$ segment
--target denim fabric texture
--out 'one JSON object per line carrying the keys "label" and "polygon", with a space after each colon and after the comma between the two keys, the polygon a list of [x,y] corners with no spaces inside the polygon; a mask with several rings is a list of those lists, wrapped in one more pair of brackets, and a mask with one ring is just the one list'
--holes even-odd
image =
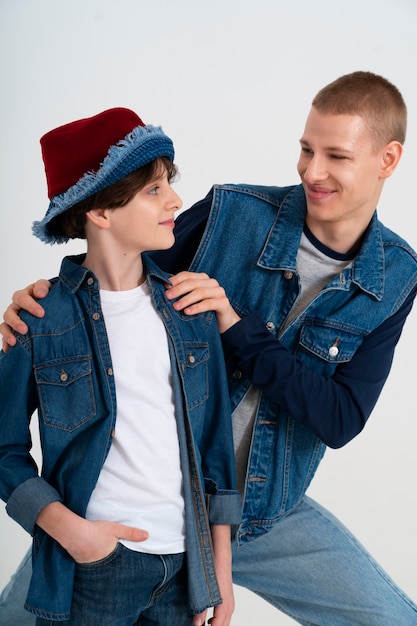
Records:
{"label": "denim fabric texture", "polygon": [[32,573],[31,558],[31,550],[28,550],[15,572],[6,586],[2,591],[0,595],[0,624],[10,626],[34,626],[36,620],[35,616],[24,609],[24,605]]}
{"label": "denim fabric texture", "polygon": [[[33,573],[26,604],[27,609],[43,619],[68,620],[70,612],[75,563],[65,550],[34,524],[39,511],[50,502],[62,501],[74,512],[83,516],[112,441],[116,417],[116,395],[110,352],[100,302],[98,281],[91,271],[81,266],[84,256],[63,259],[60,275],[44,302],[46,313],[44,319],[28,320],[29,334],[18,337],[18,345],[6,354],[0,353],[0,394],[3,400],[0,412],[0,497],[7,502],[8,514],[33,535]],[[174,395],[184,484],[189,601],[190,611],[197,613],[220,602],[213,561],[209,524],[236,524],[240,518],[240,496],[235,490],[235,473],[229,400],[222,348],[215,315],[211,313],[190,317],[175,311],[165,297],[165,284],[170,278],[145,257],[147,276],[154,302],[165,325],[169,341]],[[30,446],[29,416],[38,408],[44,462],[41,478],[28,451]]]}
{"label": "denim fabric texture", "polygon": [[[193,617],[188,608],[187,593],[187,579],[185,554],[163,555],[154,555],[131,551],[120,543],[113,552],[105,558],[95,563],[76,566],[71,618],[65,623],[69,626],[164,626],[169,623],[178,626],[192,626]],[[59,622],[36,618],[36,626],[53,626]]]}
{"label": "denim fabric texture", "polygon": [[417,622],[417,606],[398,587],[361,544],[337,518],[309,497],[304,497],[298,506],[269,532],[264,534],[254,541],[233,548],[233,578],[235,583],[249,589],[304,626],[414,626]]}
{"label": "denim fabric texture", "polygon": [[[266,328],[280,339],[280,343],[310,369],[330,379],[339,367],[350,362],[366,337],[398,311],[417,284],[417,256],[405,241],[384,226],[375,213],[353,264],[331,280],[308,306],[282,331],[283,325],[299,291],[296,258],[306,216],[306,201],[302,185],[281,188],[234,185],[222,185],[213,187],[211,207],[200,244],[189,269],[215,277],[224,288],[233,307],[243,317],[255,312],[264,320]],[[242,521],[238,530],[238,544],[260,537],[270,530],[299,503],[306,491],[327,448],[320,438],[262,393],[256,416],[245,489]],[[233,354],[226,354],[232,410],[238,405],[251,385],[251,381],[239,369]],[[336,355],[330,349],[337,339]],[[229,245],[234,240],[239,245]]]}

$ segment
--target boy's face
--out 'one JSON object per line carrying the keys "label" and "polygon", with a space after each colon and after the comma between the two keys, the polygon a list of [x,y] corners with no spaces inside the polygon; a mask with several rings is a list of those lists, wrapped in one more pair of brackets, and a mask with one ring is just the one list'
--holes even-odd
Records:
{"label": "boy's face", "polygon": [[122,249],[127,253],[131,252],[135,253],[153,250],[161,250],[170,248],[174,243],[174,214],[182,205],[182,200],[170,185],[166,171],[162,176],[158,176],[148,183],[124,206],[114,209],[108,209],[111,214],[111,224],[112,236]]}
{"label": "boy's face", "polygon": [[325,233],[326,229],[347,228],[352,233],[357,232],[359,237],[367,226],[377,205],[385,177],[383,173],[385,147],[378,150],[362,117],[353,115],[322,114],[313,107],[310,111],[302,138],[300,139],[301,151],[297,168],[305,190],[307,202],[307,223],[313,233]]}

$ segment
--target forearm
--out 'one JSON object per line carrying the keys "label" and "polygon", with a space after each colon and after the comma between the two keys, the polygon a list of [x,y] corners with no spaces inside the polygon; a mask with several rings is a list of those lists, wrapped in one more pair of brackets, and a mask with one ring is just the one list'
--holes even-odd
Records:
{"label": "forearm", "polygon": [[233,352],[237,360],[237,365],[256,386],[283,408],[296,420],[309,428],[329,446],[336,448],[346,444],[362,430],[378,398],[390,370],[395,347],[412,303],[412,297],[396,315],[389,319],[366,338],[349,363],[340,364],[330,379],[307,366],[295,355],[291,354],[279,340],[266,330],[263,321],[256,315],[249,316],[222,335],[225,348]]}
{"label": "forearm", "polygon": [[232,593],[232,558],[230,526],[228,525],[212,525],[211,527],[214,555],[216,574],[223,600],[227,597],[230,602],[230,593]]}

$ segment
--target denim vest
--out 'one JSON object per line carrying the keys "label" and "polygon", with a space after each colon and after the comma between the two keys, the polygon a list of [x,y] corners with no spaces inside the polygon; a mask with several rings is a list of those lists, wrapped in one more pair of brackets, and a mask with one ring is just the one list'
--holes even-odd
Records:
{"label": "denim vest", "polygon": [[[325,377],[331,377],[338,365],[351,360],[365,336],[398,310],[417,282],[417,256],[407,243],[380,223],[375,212],[352,267],[346,269],[332,279],[303,311],[286,326],[285,322],[299,292],[296,258],[306,214],[305,194],[301,185],[283,188],[234,185],[214,186],[212,205],[204,233],[190,269],[214,276],[225,289],[233,307],[242,317],[256,310],[265,322],[267,328],[277,336],[286,347],[304,363]],[[255,423],[249,460],[242,520],[238,533],[238,543],[251,540],[268,531],[301,500],[325,452],[325,446],[319,438],[261,393]],[[237,369],[232,356],[226,354],[232,410],[239,404],[250,386],[250,381]],[[338,350],[330,350],[336,341]]]}
{"label": "denim vest", "polygon": [[[17,337],[18,345],[6,354],[0,353],[0,390],[2,401],[0,412],[0,497],[7,502],[8,514],[34,536],[33,574],[25,607],[38,616],[56,621],[69,619],[75,564],[65,549],[34,524],[40,509],[52,501],[62,501],[75,513],[84,516],[89,499],[111,445],[116,419],[116,395],[110,351],[100,302],[98,281],[92,272],[80,265],[84,257],[63,259],[59,278],[43,302],[46,313],[44,319],[25,318],[30,328],[28,335]],[[235,471],[229,401],[223,353],[214,313],[209,313],[191,317],[175,311],[165,297],[165,285],[169,276],[162,272],[144,255],[152,297],[164,323],[168,336],[184,489],[187,557],[190,609],[199,612],[220,602],[212,555],[210,524],[236,524],[240,519],[240,496],[235,490]],[[38,473],[28,452],[30,448],[29,417],[37,408],[43,453],[42,478]]]}

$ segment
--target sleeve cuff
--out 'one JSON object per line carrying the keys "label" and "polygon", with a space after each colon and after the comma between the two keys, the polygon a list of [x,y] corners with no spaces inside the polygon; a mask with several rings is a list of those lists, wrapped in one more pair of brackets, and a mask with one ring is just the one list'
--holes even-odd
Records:
{"label": "sleeve cuff", "polygon": [[232,491],[221,492],[221,491],[214,494],[207,494],[207,507],[210,524],[218,524],[235,525],[240,523],[242,506],[240,492]]}
{"label": "sleeve cuff", "polygon": [[42,478],[36,477],[27,480],[14,490],[7,503],[6,509],[9,516],[22,526],[29,534],[33,535],[34,529],[39,512],[46,506],[52,502],[58,501],[61,502],[62,500],[58,492]]}

